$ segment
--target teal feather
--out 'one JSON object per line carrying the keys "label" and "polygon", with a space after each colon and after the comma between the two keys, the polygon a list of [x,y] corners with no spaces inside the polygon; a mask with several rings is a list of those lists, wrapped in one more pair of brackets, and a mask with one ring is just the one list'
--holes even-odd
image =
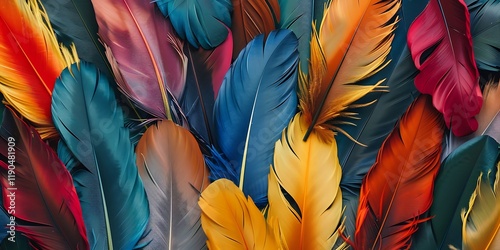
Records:
{"label": "teal feather", "polygon": [[[56,82],[53,94],[52,112],[54,123],[64,142],[77,159],[83,164],[85,175],[82,179],[91,180],[93,184],[92,188],[97,190],[96,198],[101,197],[105,200],[105,208],[93,207],[98,211],[95,215],[96,217],[103,208],[105,218],[98,218],[109,225],[110,231],[107,235],[115,249],[132,249],[140,239],[144,232],[149,218],[149,208],[144,188],[135,164],[135,155],[129,137],[129,131],[123,126],[124,120],[121,108],[117,104],[116,98],[106,77],[98,72],[95,66],[82,61],[79,65],[75,64],[63,71],[60,77]],[[77,181],[81,178],[77,176]]]}

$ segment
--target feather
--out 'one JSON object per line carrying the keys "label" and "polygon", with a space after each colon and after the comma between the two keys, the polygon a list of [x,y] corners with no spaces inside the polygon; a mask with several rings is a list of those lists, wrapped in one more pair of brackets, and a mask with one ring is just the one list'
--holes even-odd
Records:
{"label": "feather", "polygon": [[[70,175],[55,153],[39,136],[35,129],[25,123],[9,109],[5,114],[0,131],[1,138],[0,151],[2,156],[1,167],[1,178],[4,208],[11,216],[15,216],[17,225],[15,230],[22,233],[42,249],[89,249],[81,207]],[[11,200],[15,201],[12,207]]]}
{"label": "feather", "polygon": [[280,8],[280,16],[278,28],[283,29],[288,29],[294,32],[299,40],[298,48],[300,60],[300,67],[306,74],[308,70],[308,64],[310,52],[311,28],[311,23],[313,19],[312,11],[314,7],[313,5],[313,1],[295,0],[278,0]]}
{"label": "feather", "polygon": [[50,110],[52,90],[56,79],[64,68],[78,60],[74,46],[71,51],[64,47],[59,45],[51,27],[46,13],[36,0],[12,0],[3,3],[0,9],[0,91],[8,104],[13,106],[21,115],[34,124],[43,139],[54,137],[57,135],[52,123]]}
{"label": "feather", "polygon": [[201,219],[202,225],[208,239],[207,244],[210,249],[259,249],[268,250],[281,249],[279,246],[274,234],[267,224],[263,216],[250,197],[246,198],[234,183],[226,179],[220,179],[209,185],[201,195],[199,202],[202,212]]}
{"label": "feather", "polygon": [[283,132],[281,140],[276,142],[273,167],[269,175],[269,205],[268,218],[275,217],[286,241],[286,245],[291,246],[295,249],[331,249],[338,238],[337,227],[340,221],[342,206],[342,197],[340,188],[341,170],[337,155],[337,145],[334,140],[329,143],[322,141],[317,133],[313,131],[306,142],[302,140],[307,128],[307,122],[301,114],[297,114]]}
{"label": "feather", "polygon": [[441,165],[434,187],[433,203],[427,215],[432,219],[419,225],[419,229],[413,237],[412,242],[412,249],[448,249],[448,245],[459,246],[462,244],[462,237],[461,233],[462,225],[460,214],[462,209],[467,207],[470,198],[476,186],[478,178],[481,172],[487,173],[495,168],[495,166],[500,156],[499,145],[495,140],[488,136],[482,136],[473,139],[462,145],[451,154],[447,158]]}
{"label": "feather", "polygon": [[500,161],[496,167],[497,172],[493,188],[490,185],[489,178],[485,179],[480,175],[478,179],[476,188],[469,201],[469,206],[467,210],[462,210],[461,216],[463,223],[462,229],[463,241],[462,249],[466,250],[471,249],[496,249],[500,248],[500,239],[498,234],[500,226],[500,196],[498,193],[498,185],[500,177]]}
{"label": "feather", "polygon": [[[371,91],[376,90],[383,80],[378,81],[375,85],[366,86],[352,85],[352,83],[362,80],[376,73],[386,66],[385,60],[390,50],[391,43],[394,37],[393,32],[397,21],[394,17],[400,6],[400,1],[396,0],[376,1],[371,0],[355,1],[341,0],[332,2],[325,11],[318,35],[314,35],[311,44],[311,61],[309,78],[301,77],[305,83],[300,84],[302,89],[309,89],[308,92],[301,90],[302,93],[308,93],[301,103],[301,109],[309,126],[305,140],[314,127],[320,133],[320,137],[327,141],[333,136],[331,129],[339,128],[334,125],[325,125],[328,120],[341,117],[353,117],[350,113],[343,112],[348,107],[360,106],[351,104]],[[356,10],[348,13],[346,9]]]}
{"label": "feather", "polygon": [[419,217],[429,209],[432,203],[433,184],[439,169],[442,146],[441,143],[444,132],[444,122],[440,114],[432,105],[432,100],[430,96],[419,96],[401,119],[398,126],[385,140],[379,152],[376,162],[364,178],[360,194],[354,246],[355,249],[407,249],[411,244],[411,236],[417,229],[417,224],[423,220]]}
{"label": "feather", "polygon": [[170,19],[174,28],[181,39],[186,39],[190,44],[196,48],[200,46],[205,49],[210,49],[219,46],[226,38],[228,34],[227,27],[231,27],[231,12],[233,8],[230,0],[215,0],[209,1],[187,0],[155,0],[163,15]]}
{"label": "feather", "polygon": [[149,202],[151,215],[149,225],[152,231],[147,237],[152,240],[148,247],[154,249],[202,249],[205,245],[206,237],[201,229],[200,220],[200,209],[197,203],[201,192],[208,186],[208,171],[205,166],[203,157],[195,138],[186,130],[170,121],[161,121],[148,128],[137,145],[136,152],[138,170],[145,187]]}
{"label": "feather", "polygon": [[468,135],[476,130],[478,125],[474,117],[480,110],[482,102],[481,91],[478,84],[479,74],[475,64],[470,30],[469,15],[467,8],[463,0],[431,0],[422,13],[415,20],[408,31],[408,43],[415,65],[420,71],[415,80],[416,87],[421,93],[433,95],[433,105],[444,115],[447,127],[451,129],[456,136]]}
{"label": "feather", "polygon": [[272,31],[276,29],[276,24],[280,19],[280,7],[277,0],[232,0],[234,8],[232,19],[232,25],[231,29],[233,33],[234,37],[233,59],[236,59],[240,52],[240,51],[244,49],[246,45],[258,35],[263,34],[266,36]]}
{"label": "feather", "polygon": [[182,50],[182,42],[176,37],[169,21],[165,19],[156,7],[148,0],[92,0],[99,28],[99,36],[108,47],[107,55],[121,91],[140,108],[157,117],[161,118],[170,117],[170,108],[168,104],[168,90],[170,90],[176,98],[180,98],[184,89],[186,78],[187,59]]}
{"label": "feather", "polygon": [[[105,218],[99,218],[106,226],[107,230],[108,248],[129,249],[134,247],[144,232],[149,216],[149,209],[145,192],[135,165],[135,155],[129,137],[129,130],[123,127],[124,120],[121,108],[117,105],[115,96],[106,77],[100,73],[93,65],[83,62],[79,65],[75,64],[63,72],[57,81],[54,90],[52,108],[53,120],[63,140],[75,157],[83,164],[84,168],[75,179],[85,181],[85,184],[92,187],[96,193],[95,197],[103,199],[105,207],[99,207],[92,203],[95,210],[103,210]],[[78,121],[74,118],[78,114]]]}
{"label": "feather", "polygon": [[476,61],[478,69],[496,72],[500,72],[500,42],[497,36],[500,32],[500,0],[465,0],[468,6],[471,22],[470,28],[473,41],[475,61]]}
{"label": "feather", "polygon": [[219,46],[212,50],[196,49],[186,44],[184,48],[185,53],[189,59],[188,64],[186,86],[184,93],[180,100],[181,107],[184,111],[189,123],[191,130],[193,130],[205,140],[211,144],[217,144],[214,140],[212,132],[214,128],[213,115],[213,106],[224,77],[230,67],[232,56],[233,42],[231,32],[229,32],[227,39]]}
{"label": "feather", "polygon": [[298,60],[297,39],[291,31],[279,30],[270,33],[265,44],[263,35],[258,36],[242,51],[226,76],[215,104],[214,113],[216,136],[222,151],[235,166],[237,170],[239,185],[245,194],[251,196],[257,206],[261,208],[267,204],[267,179],[274,149],[274,144],[279,138],[282,131],[296,112],[297,102],[296,89]]}
{"label": "feather", "polygon": [[105,50],[97,35],[98,29],[93,7],[90,0],[40,0],[46,10],[58,40],[60,42],[68,46],[74,43],[81,59],[85,61],[94,63],[97,67],[109,77],[112,77],[111,68],[105,54]]}

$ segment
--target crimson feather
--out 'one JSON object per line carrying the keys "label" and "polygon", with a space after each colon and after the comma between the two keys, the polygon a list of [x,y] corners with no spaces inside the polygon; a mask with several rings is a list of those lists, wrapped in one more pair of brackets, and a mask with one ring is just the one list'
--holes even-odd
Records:
{"label": "crimson feather", "polygon": [[479,75],[475,62],[470,29],[470,19],[467,7],[463,0],[431,0],[422,13],[418,16],[410,27],[408,34],[408,44],[416,67],[421,71],[415,78],[415,85],[421,93],[433,95],[433,105],[443,114],[447,127],[451,129],[456,136],[463,136],[471,133],[478,129],[478,124],[474,116],[479,113],[482,103],[482,94],[478,83]]}
{"label": "crimson feather", "polygon": [[[0,166],[4,208],[15,218],[18,225],[15,229],[30,238],[30,244],[38,249],[89,249],[80,203],[70,174],[54,152],[40,137],[34,128],[30,127],[10,110],[6,110],[0,133],[2,138],[0,144],[0,152],[3,157]],[[14,197],[15,204],[10,209],[12,197]]]}

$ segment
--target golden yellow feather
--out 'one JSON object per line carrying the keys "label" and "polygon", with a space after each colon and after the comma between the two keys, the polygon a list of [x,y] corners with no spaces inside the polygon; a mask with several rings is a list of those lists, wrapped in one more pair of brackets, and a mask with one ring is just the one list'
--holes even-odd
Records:
{"label": "golden yellow feather", "polygon": [[0,91],[4,96],[7,104],[11,105],[23,116],[33,123],[44,140],[57,134],[52,124],[51,109],[51,100],[52,92],[56,79],[65,68],[78,61],[76,50],[73,45],[70,50],[58,44],[47,15],[41,4],[36,0],[10,0],[1,3],[0,12]]}
{"label": "golden yellow feather", "polygon": [[463,250],[473,250],[500,249],[500,236],[499,232],[500,228],[500,194],[498,193],[500,174],[500,161],[497,166],[497,172],[493,189],[490,185],[488,180],[484,180],[481,175],[478,179],[477,187],[471,197],[468,210],[463,210],[461,215],[463,223],[462,231],[463,237]]}
{"label": "golden yellow feather", "polygon": [[281,249],[278,244],[275,238],[275,233],[267,224],[265,219],[250,197],[246,198],[240,189],[232,182],[226,179],[219,179],[211,184],[202,192],[199,204],[202,211],[201,220],[203,229],[208,238],[207,243],[209,249],[241,249],[272,250]]}
{"label": "golden yellow feather", "polygon": [[283,133],[281,140],[275,144],[274,164],[269,177],[269,207],[268,216],[277,219],[279,227],[274,230],[281,230],[287,245],[292,249],[331,249],[338,238],[336,228],[340,220],[342,208],[342,199],[340,187],[341,170],[337,155],[337,147],[336,142],[326,143],[320,139],[318,134],[313,131],[305,143],[302,139],[307,129],[307,124],[302,114],[297,114]]}

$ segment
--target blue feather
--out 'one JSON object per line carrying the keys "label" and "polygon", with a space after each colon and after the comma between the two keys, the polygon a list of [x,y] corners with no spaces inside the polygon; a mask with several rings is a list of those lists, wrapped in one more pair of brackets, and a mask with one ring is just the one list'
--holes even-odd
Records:
{"label": "blue feather", "polygon": [[[246,48],[242,51],[226,75],[214,107],[214,115],[217,139],[223,152],[237,169],[238,185],[241,173],[241,165],[245,165],[243,188],[244,193],[250,196],[260,208],[267,204],[267,191],[269,168],[273,159],[274,145],[281,135],[282,131],[296,112],[297,102],[296,88],[298,73],[298,42],[296,36],[289,30],[278,30],[270,33],[264,45],[264,35],[258,36],[248,44]],[[246,159],[243,152],[247,152]]]}
{"label": "blue feather", "polygon": [[228,29],[231,25],[231,19],[232,5],[230,0],[215,0],[209,1],[187,0],[157,0],[156,3],[163,15],[169,18],[175,30],[181,39],[185,39],[196,48],[200,46],[206,49],[214,48],[221,44],[226,38],[228,34]]}
{"label": "blue feather", "polygon": [[[81,180],[85,180],[85,185],[89,185],[87,181],[93,183],[92,188],[99,190],[95,198],[104,197],[106,206],[103,221],[108,221],[111,234],[112,244],[115,249],[132,249],[140,239],[144,232],[149,218],[149,208],[144,188],[135,164],[135,155],[129,137],[129,131],[123,126],[124,120],[121,108],[117,104],[116,98],[106,77],[98,72],[95,66],[82,61],[79,65],[75,64],[64,70],[56,82],[53,93],[52,106],[53,121],[63,140],[73,154],[84,166]],[[80,177],[74,179],[80,180]],[[99,210],[102,208],[93,208]]]}

